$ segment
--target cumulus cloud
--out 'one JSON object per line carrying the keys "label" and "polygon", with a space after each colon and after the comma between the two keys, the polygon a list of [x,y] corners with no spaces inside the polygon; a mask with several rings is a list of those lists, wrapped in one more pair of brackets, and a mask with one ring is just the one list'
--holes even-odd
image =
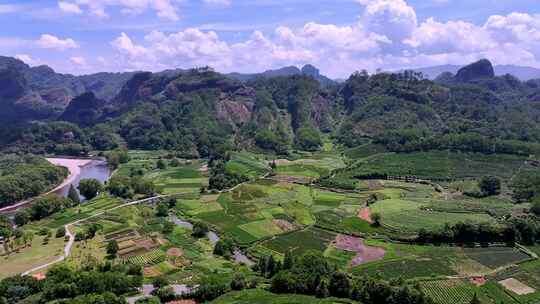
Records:
{"label": "cumulus cloud", "polygon": [[396,69],[443,64],[464,64],[482,58],[489,58],[496,64],[515,64],[540,66],[540,15],[514,13],[503,16],[495,15],[488,18],[484,24],[476,24],[459,20],[441,22],[432,17],[420,22],[414,9],[403,0],[356,0],[360,5],[358,22],[347,25],[323,24],[311,22],[299,27],[278,26],[273,32],[254,31],[248,38],[233,43],[221,38],[216,32],[190,28],[175,33],[151,32],[141,40],[136,40],[122,32],[111,44],[117,55],[114,61],[122,69],[137,69],[158,70],[166,68],[185,68],[208,65],[225,72],[231,71],[252,72],[289,65],[315,64],[325,73],[334,77],[344,77],[356,70]]}
{"label": "cumulus cloud", "polygon": [[231,5],[232,0],[203,0],[205,3],[213,5],[220,5],[227,6]]}
{"label": "cumulus cloud", "polygon": [[72,57],[70,58],[70,62],[76,65],[81,66],[86,66],[86,60],[85,58],[80,56],[75,56],[77,57]]}
{"label": "cumulus cloud", "polygon": [[31,66],[33,66],[41,64],[40,60],[37,60],[31,57],[30,55],[26,54],[16,54],[15,57],[16,58],[22,61]]}
{"label": "cumulus cloud", "polygon": [[126,15],[139,15],[148,10],[154,10],[159,17],[165,19],[175,21],[179,19],[178,13],[176,8],[173,4],[173,0],[63,0],[58,2],[58,6],[63,12],[75,14],[79,14],[86,12],[94,16],[102,18],[108,17],[107,8],[110,7],[116,7],[120,8],[121,12]]}
{"label": "cumulus cloud", "polygon": [[365,6],[364,12],[360,20],[367,30],[386,37],[393,42],[398,43],[410,37],[410,36],[417,26],[417,18],[415,10],[403,0],[356,0],[361,4]]}
{"label": "cumulus cloud", "polygon": [[69,49],[79,48],[79,46],[74,40],[70,38],[62,39],[52,35],[48,34],[45,34],[41,35],[40,39],[36,41],[36,46],[40,48],[60,50],[61,51]]}
{"label": "cumulus cloud", "polygon": [[59,1],[58,4],[58,6],[61,11],[65,13],[72,14],[82,14],[83,12],[81,8],[75,3],[72,3],[63,1]]}

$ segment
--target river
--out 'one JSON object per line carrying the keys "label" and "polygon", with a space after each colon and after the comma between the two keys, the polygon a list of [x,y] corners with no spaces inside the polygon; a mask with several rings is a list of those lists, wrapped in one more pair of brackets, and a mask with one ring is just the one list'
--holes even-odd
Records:
{"label": "river", "polygon": [[[247,265],[250,266],[254,264],[254,262],[252,261],[244,254],[240,250],[236,249],[234,252],[235,261],[239,263],[242,263]],[[187,221],[180,219],[175,215],[171,215],[170,218],[173,223],[178,226],[191,230],[193,229],[193,224]],[[220,239],[218,235],[214,232],[213,231],[209,231],[206,235],[210,242],[215,245]]]}
{"label": "river", "polygon": [[108,181],[112,172],[105,161],[95,160],[89,160],[55,159],[50,158],[49,161],[54,164],[67,167],[70,171],[70,175],[63,184],[61,188],[53,192],[59,195],[67,196],[71,185],[73,185],[79,195],[82,202],[86,199],[79,193],[78,186],[81,179],[96,179],[103,183]]}

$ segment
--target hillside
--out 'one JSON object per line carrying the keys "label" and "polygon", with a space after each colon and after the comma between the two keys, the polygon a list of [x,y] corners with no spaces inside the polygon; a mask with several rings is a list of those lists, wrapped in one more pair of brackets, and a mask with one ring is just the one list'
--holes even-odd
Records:
{"label": "hillside", "polygon": [[127,80],[132,77],[134,73],[99,73],[90,75],[78,76],[57,73],[48,66],[31,67],[17,59],[0,56],[0,101],[3,110],[0,114],[0,122],[9,122],[25,120],[54,118],[61,114],[72,99],[86,92],[92,92],[101,99],[109,100],[116,96]]}
{"label": "hillside", "polygon": [[[427,139],[445,134],[476,136],[483,140],[493,139],[526,142],[540,142],[539,114],[540,85],[535,81],[522,82],[510,76],[495,76],[491,63],[486,59],[460,69],[456,75],[447,72],[435,81],[418,78],[416,73],[389,74],[383,73],[373,75],[354,73],[345,83],[325,86],[309,75],[258,77],[248,81],[240,81],[208,69],[178,70],[159,73],[142,72],[134,74],[117,93],[116,97],[102,98],[103,91],[86,93],[67,103],[31,103],[39,109],[48,109],[51,115],[63,111],[58,120],[73,123],[53,123],[44,128],[30,124],[13,132],[8,125],[1,130],[8,135],[1,140],[9,150],[39,146],[35,151],[57,151],[57,146],[80,153],[89,149],[106,149],[125,142],[129,148],[144,149],[173,149],[186,156],[204,157],[222,149],[249,147],[287,154],[291,149],[316,150],[321,146],[324,133],[332,136],[336,142],[351,147],[363,143],[366,138],[386,138],[389,131],[414,131],[415,137]],[[18,112],[17,103],[29,96],[27,76],[18,74],[20,67],[5,70],[15,75],[5,78],[6,85],[1,94],[8,100],[19,100],[11,109]],[[60,128],[62,133],[78,134],[69,138],[45,133]],[[307,67],[303,69],[318,74],[314,68]],[[28,140],[27,132],[32,132],[32,142]],[[46,83],[59,83],[48,79]]]}

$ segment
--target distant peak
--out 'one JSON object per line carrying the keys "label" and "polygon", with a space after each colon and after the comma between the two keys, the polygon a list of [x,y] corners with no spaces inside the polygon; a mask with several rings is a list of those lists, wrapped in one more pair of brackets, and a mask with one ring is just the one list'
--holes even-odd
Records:
{"label": "distant peak", "polygon": [[486,59],[482,59],[473,63],[462,68],[457,72],[456,79],[459,81],[465,82],[478,79],[487,78],[491,78],[495,77],[494,69],[492,63]]}
{"label": "distant peak", "polygon": [[306,75],[313,76],[311,77],[316,77],[320,76],[320,71],[314,66],[310,64],[306,64],[301,70],[302,73]]}

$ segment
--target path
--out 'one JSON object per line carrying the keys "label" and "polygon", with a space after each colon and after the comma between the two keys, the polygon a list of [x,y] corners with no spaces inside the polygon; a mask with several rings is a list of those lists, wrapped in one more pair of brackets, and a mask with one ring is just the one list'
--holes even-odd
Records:
{"label": "path", "polygon": [[21,275],[24,276],[28,275],[33,272],[47,268],[53,265],[63,261],[70,255],[73,245],[75,241],[75,236],[69,229],[70,226],[78,224],[85,221],[102,215],[108,212],[122,208],[144,203],[158,199],[170,196],[172,195],[159,195],[153,197],[131,202],[120,205],[106,210],[95,214],[85,218],[69,223],[64,226],[66,230],[66,234],[69,238],[68,242],[64,249],[64,254],[53,261],[48,263],[37,266],[29,270],[22,273]]}

